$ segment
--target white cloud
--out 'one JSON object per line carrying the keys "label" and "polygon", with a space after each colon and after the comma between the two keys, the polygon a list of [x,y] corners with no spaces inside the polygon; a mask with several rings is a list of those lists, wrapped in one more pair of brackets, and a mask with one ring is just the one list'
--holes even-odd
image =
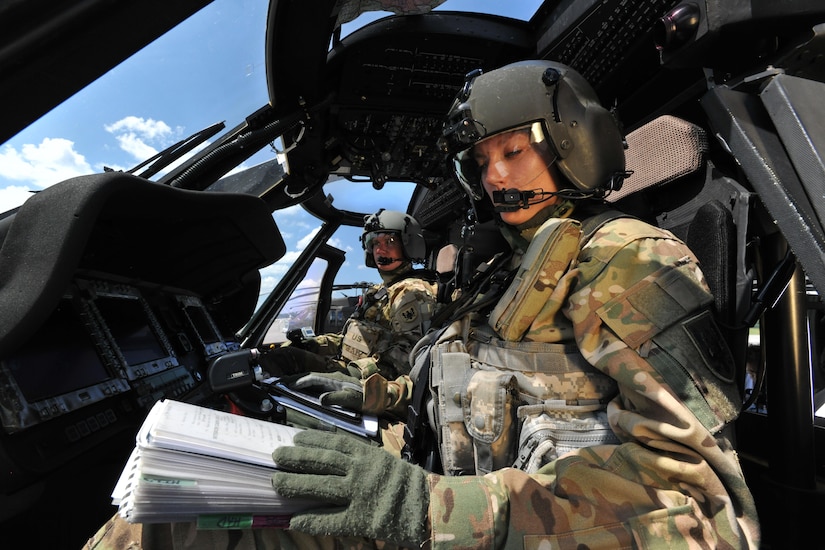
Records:
{"label": "white cloud", "polygon": [[316,289],[320,287],[320,282],[310,278],[308,278],[303,280],[298,284],[296,288],[301,289],[309,288],[312,289]]}
{"label": "white cloud", "polygon": [[143,139],[151,140],[153,141],[158,140],[162,141],[172,134],[172,129],[165,122],[152,119],[143,119],[142,117],[128,116],[111,124],[103,126],[105,130],[110,133],[115,134],[129,133],[138,135]]}
{"label": "white cloud", "polygon": [[111,124],[104,125],[105,130],[114,135],[122,150],[141,162],[155,155],[159,150],[171,144],[182,131],[179,127],[174,132],[169,125],[162,121],[134,116],[128,116]]}
{"label": "white cloud", "polygon": [[19,182],[36,189],[41,189],[66,179],[77,176],[91,173],[92,169],[86,160],[84,156],[74,150],[74,142],[61,138],[44,138],[40,144],[24,144],[19,151],[7,144],[0,153],[0,178]]}
{"label": "white cloud", "polygon": [[280,260],[260,270],[261,278],[261,295],[266,295],[270,293],[301,253],[297,251],[289,251]]}
{"label": "white cloud", "polygon": [[29,187],[21,186],[10,186],[0,190],[0,213],[2,213],[15,208],[20,205],[33,195],[32,191]]}
{"label": "white cloud", "polygon": [[302,250],[306,248],[306,247],[319,231],[321,227],[317,227],[308,234],[299,240],[296,244],[298,250]]}
{"label": "white cloud", "polygon": [[285,255],[276,262],[260,270],[263,277],[264,276],[274,275],[279,276],[286,272],[287,270],[295,261],[300,255],[300,251],[288,251]]}
{"label": "white cloud", "polygon": [[125,134],[115,136],[120,145],[120,148],[131,155],[139,161],[145,160],[157,154],[158,150],[149,145],[134,133]]}

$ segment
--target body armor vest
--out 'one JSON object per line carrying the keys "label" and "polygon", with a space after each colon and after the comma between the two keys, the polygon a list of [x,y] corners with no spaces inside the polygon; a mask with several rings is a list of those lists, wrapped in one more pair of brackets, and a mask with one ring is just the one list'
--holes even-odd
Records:
{"label": "body armor vest", "polygon": [[[415,374],[419,372],[419,362],[429,364],[431,401],[427,413],[438,444],[445,475],[482,474],[509,466],[532,472],[568,451],[595,445],[620,443],[607,422],[606,405],[619,393],[616,382],[586,361],[576,344],[564,336],[557,341],[536,341],[546,320],[560,316],[568,292],[569,278],[563,279],[595,230],[582,237],[578,221],[550,219],[535,234],[514,279],[488,318],[474,312],[456,321],[435,338],[431,346],[417,350]],[[603,323],[629,347],[645,358],[712,433],[736,417],[737,390],[725,367],[733,363],[709,308],[712,298],[687,272],[687,264],[667,267],[606,303],[599,311]],[[655,228],[643,238],[662,238]],[[617,313],[632,310],[632,317]],[[562,321],[560,333],[567,331]]]}
{"label": "body armor vest", "polygon": [[608,426],[605,410],[607,402],[617,394],[616,382],[591,366],[572,343],[555,343],[521,340],[537,316],[548,304],[559,310],[561,302],[553,304],[555,290],[560,278],[575,261],[580,246],[581,226],[576,220],[553,218],[544,223],[536,233],[511,282],[486,321],[473,313],[454,323],[430,349],[431,389],[434,399],[430,417],[439,428],[436,433],[444,472],[449,475],[482,474],[505,467],[515,467],[531,472],[569,450],[597,444],[619,442]]}

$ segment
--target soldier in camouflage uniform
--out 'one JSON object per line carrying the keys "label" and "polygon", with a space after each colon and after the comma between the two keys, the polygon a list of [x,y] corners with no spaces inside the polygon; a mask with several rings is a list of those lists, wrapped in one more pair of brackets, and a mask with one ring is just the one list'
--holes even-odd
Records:
{"label": "soldier in camouflage uniform", "polygon": [[412,269],[413,262],[423,262],[426,254],[426,246],[419,223],[407,214],[381,209],[377,213],[367,217],[361,239],[367,266],[377,268],[384,284],[372,287],[365,294],[359,307],[347,322],[343,330],[340,355],[354,365],[361,378],[365,379],[377,372],[388,378],[409,374],[409,354],[413,346],[430,328],[430,321],[436,306],[436,289],[433,272]]}
{"label": "soldier in camouflage uniform", "polygon": [[[356,310],[347,321],[341,334],[328,334],[306,339],[295,346],[289,345],[267,351],[261,360],[273,371],[289,375],[309,372],[313,374],[293,380],[290,385],[298,389],[322,392],[322,403],[340,405],[374,414],[401,414],[405,410],[396,405],[409,391],[409,352],[428,330],[437,304],[435,274],[427,270],[414,269],[412,264],[424,262],[427,247],[420,226],[415,219],[404,213],[382,209],[366,218],[361,240],[367,267],[377,268],[383,283],[372,287],[365,292]],[[370,389],[365,392],[361,389],[365,385]],[[371,400],[362,402],[365,395]]]}
{"label": "soldier in camouflage uniform", "polygon": [[[315,498],[328,504],[292,517],[289,530],[238,534],[239,547],[369,548],[374,547],[491,548],[756,548],[760,542],[757,514],[727,432],[741,404],[729,354],[711,315],[711,298],[694,254],[672,234],[631,218],[599,211],[599,198],[625,174],[621,135],[610,113],[599,106],[594,91],[575,71],[552,61],[528,61],[470,78],[453,106],[445,132],[458,179],[477,201],[492,201],[514,250],[515,275],[492,311],[476,310],[432,335],[428,345],[417,347],[412,379],[432,398],[427,414],[440,453],[442,473],[433,473],[354,440],[309,430],[298,435],[293,446],[275,450],[272,458],[287,471],[274,474],[273,485],[282,496]],[[190,540],[207,540],[203,533]]]}
{"label": "soldier in camouflage uniform", "polygon": [[[361,451],[344,442],[336,449],[326,441],[326,456],[317,456],[319,442],[307,432],[295,446],[274,453],[277,463],[301,473],[276,473],[272,483],[281,494],[319,498],[333,503],[329,509],[295,516],[291,528],[311,533],[358,534],[408,545],[447,548],[545,548],[757,547],[760,538],[755,507],[727,433],[741,403],[730,355],[712,316],[712,299],[694,254],[671,233],[631,218],[602,212],[600,197],[625,176],[622,137],[611,113],[600,106],[592,88],[570,68],[544,60],[519,63],[469,79],[449,114],[444,137],[458,178],[476,201],[492,201],[519,266],[506,292],[491,313],[477,312],[457,321],[421,353],[430,372],[415,383],[429,382],[434,405],[429,408],[444,475],[424,474],[410,467],[388,491],[404,495],[393,501],[376,486],[359,488],[393,511],[370,514],[343,480],[360,471]],[[417,516],[407,503],[420,497],[427,504],[426,513]]]}

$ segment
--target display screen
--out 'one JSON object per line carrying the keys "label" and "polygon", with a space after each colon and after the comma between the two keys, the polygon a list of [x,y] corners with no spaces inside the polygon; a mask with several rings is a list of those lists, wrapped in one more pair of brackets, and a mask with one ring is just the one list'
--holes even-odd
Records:
{"label": "display screen", "polygon": [[204,344],[209,344],[221,341],[221,337],[216,332],[208,318],[206,310],[198,306],[186,305],[185,310],[195,329]]}
{"label": "display screen", "polygon": [[6,362],[11,373],[27,401],[34,402],[64,394],[108,380],[110,376],[99,356],[89,334],[83,327],[83,323],[68,300],[64,300],[46,322],[29,341]]}
{"label": "display screen", "polygon": [[133,366],[169,357],[169,352],[162,346],[151,326],[150,320],[142,304],[137,298],[131,297],[98,296],[95,300],[95,304],[114,339],[116,344],[128,365]]}

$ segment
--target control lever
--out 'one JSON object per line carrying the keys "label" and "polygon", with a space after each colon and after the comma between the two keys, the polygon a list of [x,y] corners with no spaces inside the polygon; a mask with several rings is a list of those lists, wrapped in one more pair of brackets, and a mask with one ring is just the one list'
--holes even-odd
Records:
{"label": "control lever", "polygon": [[378,419],[373,415],[367,415],[335,406],[324,406],[317,397],[293,389],[281,382],[278,377],[272,377],[264,380],[261,385],[269,392],[271,397],[278,405],[315,419],[324,425],[333,427],[370,439],[380,440]]}
{"label": "control lever", "polygon": [[294,345],[300,347],[300,344],[305,340],[316,337],[314,331],[311,327],[300,327],[302,328],[293,329],[287,333],[287,339]]}
{"label": "control lever", "polygon": [[263,379],[263,370],[258,363],[259,351],[253,348],[232,352],[216,357],[210,361],[207,370],[207,380],[212,391],[218,393],[226,393],[248,387],[254,383]]}

